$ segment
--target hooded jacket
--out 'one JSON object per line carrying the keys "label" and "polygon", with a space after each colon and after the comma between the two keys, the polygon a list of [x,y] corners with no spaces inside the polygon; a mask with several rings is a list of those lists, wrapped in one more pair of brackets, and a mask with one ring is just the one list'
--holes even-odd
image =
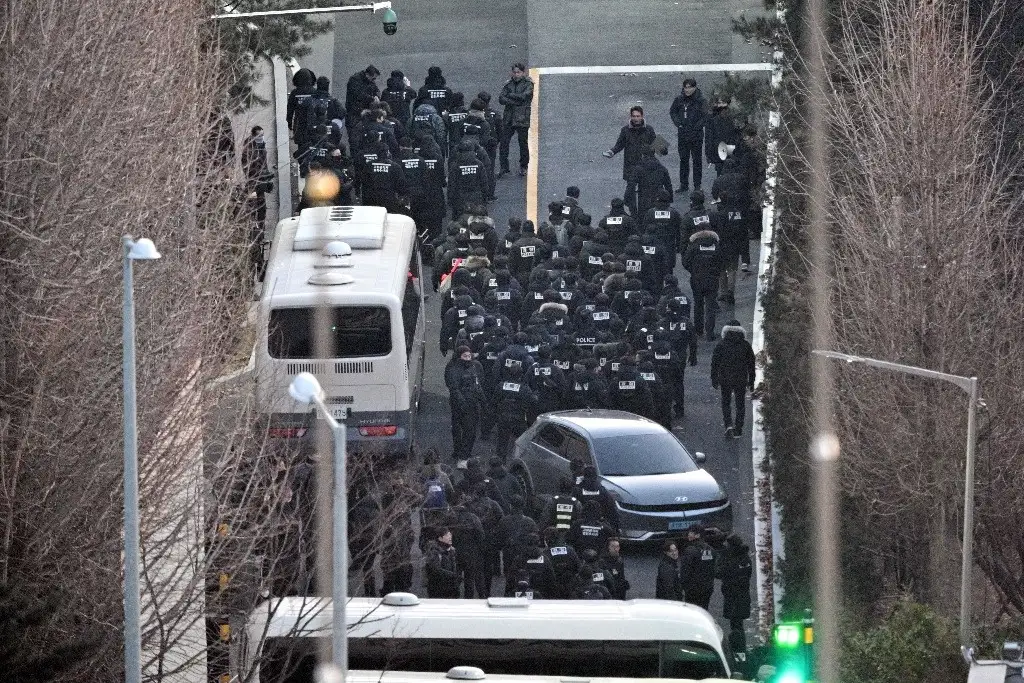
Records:
{"label": "hooded jacket", "polygon": [[755,380],[755,357],[752,348],[745,335],[745,331],[742,326],[730,325],[724,325],[721,331],[722,339],[716,345],[712,355],[710,374],[712,386],[748,387],[753,390]]}
{"label": "hooded jacket", "polygon": [[652,156],[642,156],[629,172],[626,178],[628,184],[625,198],[630,208],[636,211],[636,215],[643,216],[653,207],[662,189],[666,190],[670,203],[673,195],[672,182],[669,173],[663,164]]}
{"label": "hooded jacket", "polygon": [[409,125],[409,135],[415,139],[428,133],[442,150],[447,148],[447,133],[445,124],[437,109],[431,103],[423,103],[415,107],[414,113]]}
{"label": "hooded jacket", "polygon": [[300,68],[294,75],[292,80],[294,89],[289,93],[286,108],[286,121],[290,129],[293,128],[295,113],[299,105],[316,94],[316,78],[314,72],[307,68]]}
{"label": "hooded jacket", "polygon": [[410,105],[416,97],[416,91],[407,84],[404,75],[400,72],[393,72],[393,75],[388,78],[385,89],[381,94],[381,100],[389,105],[393,114],[403,126],[407,127],[411,117]]}
{"label": "hooded jacket", "polygon": [[682,257],[682,265],[690,273],[691,282],[704,288],[717,287],[718,278],[723,263],[718,234],[711,230],[700,230],[690,236],[688,246]]}
{"label": "hooded jacket", "polygon": [[419,89],[417,98],[414,104],[414,109],[425,103],[432,105],[437,113],[441,114],[447,111],[450,105],[453,93],[451,89],[447,87],[445,78],[439,67],[434,66],[429,69],[423,86]]}

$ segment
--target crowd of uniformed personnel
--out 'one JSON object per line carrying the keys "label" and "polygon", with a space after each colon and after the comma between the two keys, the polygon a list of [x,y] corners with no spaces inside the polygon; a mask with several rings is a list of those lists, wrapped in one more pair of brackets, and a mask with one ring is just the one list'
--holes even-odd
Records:
{"label": "crowd of uniformed personnel", "polygon": [[[440,298],[440,352],[453,355],[443,372],[450,397],[454,471],[428,456],[422,479],[424,571],[430,597],[489,596],[494,575],[505,575],[505,594],[542,598],[626,599],[630,587],[620,553],[616,509],[594,469],[580,467],[545,510],[533,510],[521,481],[504,467],[515,440],[541,412],[573,408],[615,408],[647,417],[669,428],[685,414],[686,368],[698,364],[701,339],[718,342],[711,354],[711,385],[721,389],[725,436],[741,436],[745,422],[744,397],[754,382],[754,356],[736,319],[718,328],[719,303],[735,305],[736,271],[749,272],[749,241],[760,235],[759,192],[764,168],[756,150],[756,127],[737,128],[728,115],[728,99],[717,94],[708,108],[694,80],[687,78],[669,113],[678,130],[680,184],[676,190],[658,156],[667,150],[636,105],[607,158],[623,152],[624,197],[613,198],[606,216],[589,213],[579,187],[568,186],[563,200],[551,202],[541,223],[512,218],[505,229],[495,224],[486,205],[495,198],[496,180],[509,171],[510,142],[517,137],[521,176],[530,163],[527,139],[534,88],[523,64],[516,64],[498,99],[502,114],[491,108],[491,94],[482,91],[470,99],[449,87],[440,67],[432,66],[418,91],[401,71],[392,71],[383,90],[376,84],[381,72],[371,65],[349,78],[344,106],[329,94],[329,82],[304,68],[295,75],[286,113],[302,175],[326,172],[337,176],[341,191],[330,203],[378,205],[414,217]],[[726,617],[740,624],[749,614],[750,553],[740,537],[695,528],[681,550],[682,540],[668,542],[658,574],[657,596],[707,605],[717,576],[725,597]],[[409,589],[412,578],[407,562],[394,571],[385,570],[385,590]],[[704,156],[717,172],[709,199],[701,189]],[[488,470],[473,454],[477,439],[494,443]],[[677,193],[686,193],[688,208],[681,212],[671,205]],[[678,262],[689,275],[689,293],[674,273]]]}

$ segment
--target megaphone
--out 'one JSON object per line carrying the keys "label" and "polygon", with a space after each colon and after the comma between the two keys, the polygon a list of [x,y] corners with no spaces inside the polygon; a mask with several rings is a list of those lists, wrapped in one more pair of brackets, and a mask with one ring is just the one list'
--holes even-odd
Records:
{"label": "megaphone", "polygon": [[731,145],[723,141],[719,143],[718,148],[718,155],[721,160],[724,161],[730,156],[735,149],[737,145]]}

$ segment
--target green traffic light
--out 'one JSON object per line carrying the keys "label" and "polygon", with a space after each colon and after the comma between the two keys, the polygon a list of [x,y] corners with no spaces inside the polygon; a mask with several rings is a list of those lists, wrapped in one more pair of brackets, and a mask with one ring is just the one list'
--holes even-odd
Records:
{"label": "green traffic light", "polygon": [[776,626],[774,636],[775,644],[780,647],[791,648],[799,646],[800,642],[800,626],[795,624],[780,624]]}
{"label": "green traffic light", "polygon": [[782,674],[776,679],[777,683],[806,683],[807,679],[806,676],[799,672],[789,671]]}

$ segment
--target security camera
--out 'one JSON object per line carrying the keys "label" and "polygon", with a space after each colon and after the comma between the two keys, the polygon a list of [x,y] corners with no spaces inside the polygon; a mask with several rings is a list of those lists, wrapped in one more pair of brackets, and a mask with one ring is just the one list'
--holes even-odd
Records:
{"label": "security camera", "polygon": [[394,35],[397,31],[397,23],[398,21],[396,13],[391,9],[389,8],[384,10],[382,17],[383,28],[385,35]]}

